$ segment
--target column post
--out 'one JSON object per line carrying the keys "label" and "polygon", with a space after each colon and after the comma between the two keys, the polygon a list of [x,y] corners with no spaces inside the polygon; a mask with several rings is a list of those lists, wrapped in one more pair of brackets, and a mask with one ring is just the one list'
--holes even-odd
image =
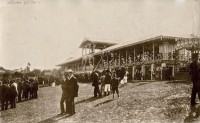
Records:
{"label": "column post", "polygon": [[127,54],[128,56],[127,51],[126,49],[126,60],[125,61],[127,66]]}
{"label": "column post", "polygon": [[135,51],[135,47],[134,49],[134,63],[136,62],[136,56],[135,55],[136,55]]}
{"label": "column post", "polygon": [[135,66],[133,66],[132,69],[132,77],[134,81],[135,79]]}
{"label": "column post", "polygon": [[121,61],[120,54],[119,52],[119,61],[118,65],[120,66],[121,65]]}
{"label": "column post", "polygon": [[151,64],[151,80],[155,79],[153,76],[153,71],[154,73],[155,74],[154,68],[155,70],[155,64]]}
{"label": "column post", "polygon": [[155,46],[153,41],[153,55],[152,53],[153,56],[153,60],[152,58],[154,64],[155,51]]}
{"label": "column post", "polygon": [[144,80],[145,76],[144,77],[145,73],[145,66],[143,64],[141,67],[142,76],[141,80]]}
{"label": "column post", "polygon": [[144,43],[143,46],[143,53],[142,62],[144,59]]}

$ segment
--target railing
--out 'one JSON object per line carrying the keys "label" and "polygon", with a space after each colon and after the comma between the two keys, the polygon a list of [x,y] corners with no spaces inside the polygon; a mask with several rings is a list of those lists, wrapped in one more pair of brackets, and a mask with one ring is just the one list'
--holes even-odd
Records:
{"label": "railing", "polygon": [[186,56],[185,54],[181,54],[178,56],[178,60],[183,61],[189,61],[190,60],[190,56]]}
{"label": "railing", "polygon": [[119,63],[119,59],[116,59],[108,62],[108,63],[104,61],[104,62],[100,64],[97,68],[106,68],[111,67],[109,68],[116,67],[124,66],[129,65],[127,66],[136,65],[149,64],[154,63],[158,63],[163,61],[164,60],[173,61],[177,60],[175,61],[189,61],[190,58],[184,54],[180,54],[176,56],[173,55],[175,54],[169,53],[158,53],[160,54],[156,54],[154,57],[151,55],[147,56],[149,55],[144,56],[140,55],[136,55],[135,59],[135,63],[133,59],[134,58],[128,58],[126,62],[124,61],[120,61]]}

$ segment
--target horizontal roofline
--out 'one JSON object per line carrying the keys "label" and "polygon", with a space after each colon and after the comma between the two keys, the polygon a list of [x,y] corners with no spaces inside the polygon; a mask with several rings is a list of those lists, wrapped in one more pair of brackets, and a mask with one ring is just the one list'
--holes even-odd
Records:
{"label": "horizontal roofline", "polygon": [[71,62],[77,61],[82,59],[82,57],[77,57],[79,58],[73,58],[64,62],[57,65],[55,66],[61,66]]}
{"label": "horizontal roofline", "polygon": [[[111,51],[119,49],[124,48],[135,45],[145,43],[146,42],[155,40],[160,38],[161,40],[161,38],[168,39],[188,39],[193,37],[193,36],[178,37],[173,36],[169,36],[165,35],[166,36],[162,35],[158,35],[160,36],[156,36],[152,38],[147,38],[134,42],[128,42],[115,45],[102,50],[98,52],[94,53],[94,55],[97,55],[107,51]],[[199,37],[194,37],[196,38],[197,38]]]}
{"label": "horizontal roofline", "polygon": [[85,38],[80,45],[79,48],[82,48],[84,46],[81,46],[88,42],[96,44],[106,44],[112,46],[110,45],[114,45],[120,42],[118,41],[113,41],[106,39],[107,40],[102,39],[98,39],[92,38],[88,39],[90,38]]}

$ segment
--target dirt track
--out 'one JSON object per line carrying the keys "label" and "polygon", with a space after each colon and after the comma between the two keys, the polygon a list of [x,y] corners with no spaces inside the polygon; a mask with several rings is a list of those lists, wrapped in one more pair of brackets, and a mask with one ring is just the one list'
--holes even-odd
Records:
{"label": "dirt track", "polygon": [[131,122],[138,123],[142,122],[147,123],[156,122],[160,123],[171,122],[180,123],[184,122],[193,121],[200,122],[199,116],[200,110],[200,105],[190,109],[190,97],[191,85],[188,83],[181,83],[159,82],[138,82],[136,83],[129,83],[125,86],[120,88],[120,98],[118,98],[112,99],[111,95],[106,97],[100,98],[92,98],[93,94],[93,86],[86,84],[80,84],[79,97],[75,99],[76,107],[76,114],[70,117],[67,115],[61,116],[57,116],[60,112],[59,106],[59,102],[61,93],[61,89],[59,86],[55,87],[48,87],[40,88],[39,93],[39,99],[30,100],[25,102],[18,103],[16,109],[10,109],[6,111],[1,111],[0,114],[2,119],[7,122],[15,123],[40,122],[44,123],[59,122],[64,122],[68,121],[73,122]]}

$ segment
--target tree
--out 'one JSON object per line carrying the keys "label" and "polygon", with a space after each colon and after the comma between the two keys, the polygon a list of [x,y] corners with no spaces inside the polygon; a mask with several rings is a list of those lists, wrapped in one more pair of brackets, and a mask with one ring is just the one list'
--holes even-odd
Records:
{"label": "tree", "polygon": [[13,77],[19,78],[23,77],[23,74],[19,72],[15,72],[13,75]]}
{"label": "tree", "polygon": [[5,70],[3,67],[0,67],[0,70],[6,71]]}
{"label": "tree", "polygon": [[34,69],[30,72],[34,73],[35,76],[41,76],[41,72],[42,73],[40,69]]}

